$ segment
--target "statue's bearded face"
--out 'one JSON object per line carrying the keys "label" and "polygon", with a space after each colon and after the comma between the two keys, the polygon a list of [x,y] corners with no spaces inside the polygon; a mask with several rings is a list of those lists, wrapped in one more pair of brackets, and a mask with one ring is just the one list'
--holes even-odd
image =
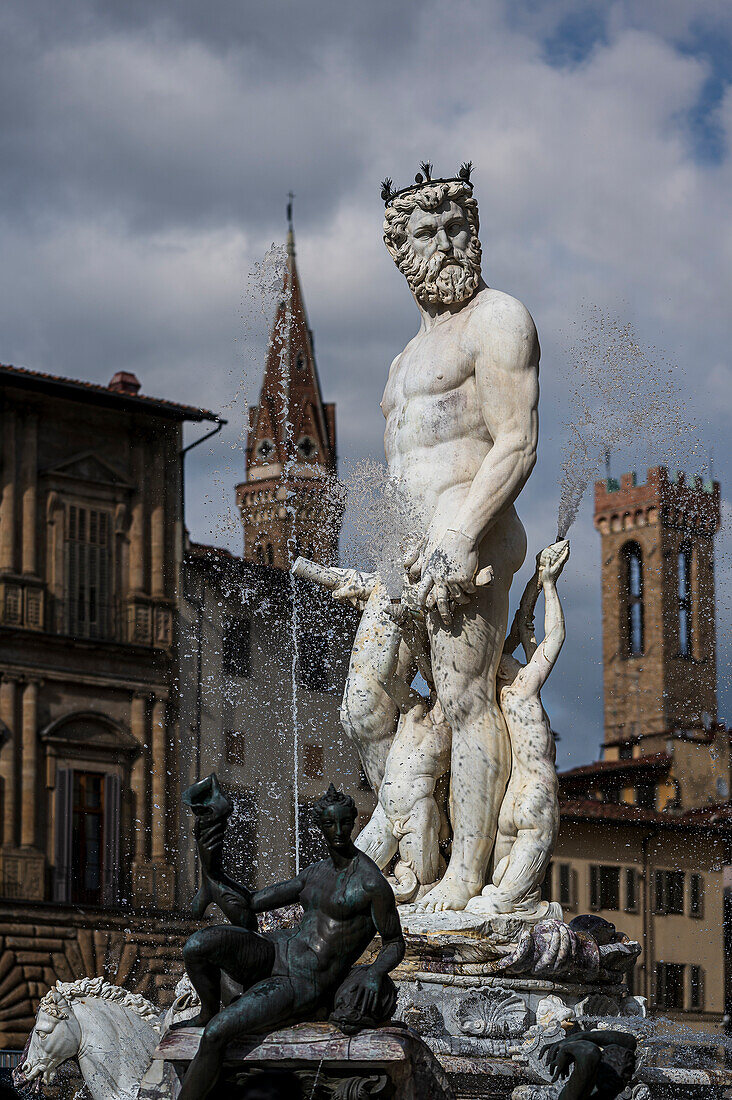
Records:
{"label": "statue's bearded face", "polygon": [[450,305],[470,300],[479,286],[481,251],[477,231],[477,207],[471,195],[459,193],[463,184],[454,184],[426,185],[423,191],[410,198],[396,201],[394,212],[387,215],[385,226],[385,242],[418,301],[424,305]]}
{"label": "statue's bearded face", "polygon": [[420,301],[432,304],[447,304],[458,303],[470,298],[475,291],[480,270],[471,260],[469,253],[471,241],[471,229],[464,211],[455,201],[449,201],[436,211],[426,211],[418,207],[411,214],[407,225],[408,241],[415,258],[416,269],[409,279],[411,288]]}

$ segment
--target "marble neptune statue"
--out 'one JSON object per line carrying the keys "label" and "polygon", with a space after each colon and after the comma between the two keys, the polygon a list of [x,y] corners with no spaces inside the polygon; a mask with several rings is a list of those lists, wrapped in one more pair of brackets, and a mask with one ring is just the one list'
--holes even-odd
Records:
{"label": "marble neptune statue", "polygon": [[[537,459],[539,342],[528,310],[512,296],[487,286],[481,276],[478,212],[467,164],[455,179],[431,179],[431,165],[423,165],[414,185],[395,194],[386,180],[384,238],[387,248],[409,284],[421,317],[420,329],[391,365],[381,405],[386,419],[385,450],[390,474],[400,482],[423,515],[423,537],[409,549],[404,563],[415,586],[417,605],[425,611],[426,637],[436,697],[451,731],[449,811],[453,834],[449,865],[440,882],[418,903],[426,910],[462,909],[482,891],[497,832],[499,812],[510,774],[511,758],[508,730],[496,696],[496,675],[505,642],[510,585],[526,554],[526,536],[514,505]],[[369,780],[378,792],[399,718],[399,706],[377,679],[349,675],[342,711],[343,725],[358,745]],[[378,616],[362,620],[351,666],[360,662],[367,633],[379,629]],[[412,649],[403,641],[397,658],[398,674],[406,678],[413,663]],[[480,570],[492,570],[490,584],[476,584]]]}

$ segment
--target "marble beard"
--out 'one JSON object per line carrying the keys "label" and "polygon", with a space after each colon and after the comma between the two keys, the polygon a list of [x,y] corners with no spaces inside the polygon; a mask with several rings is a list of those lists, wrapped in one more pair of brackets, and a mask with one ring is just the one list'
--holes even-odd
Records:
{"label": "marble beard", "polygon": [[[405,553],[405,591],[388,594],[381,578],[351,571],[327,570],[334,597],[355,603],[364,611],[353,649],[341,714],[344,728],[355,742],[379,804],[358,842],[383,868],[395,857],[396,895],[428,911],[475,909],[481,914],[516,913],[531,921],[547,914],[538,892],[556,839],[558,816],[553,739],[538,694],[560,650],[565,630],[554,583],[569,554],[566,542],[545,550],[507,642],[508,590],[526,555],[526,536],[513,505],[534,467],[538,434],[538,340],[532,317],[519,301],[487,286],[481,277],[477,208],[467,164],[454,179],[433,180],[427,163],[412,186],[395,193],[388,179],[384,184],[386,246],[410,286],[422,319],[419,331],[391,366],[381,406],[386,419],[385,448],[389,471],[424,518],[422,538]],[[545,641],[537,649],[530,627],[534,604],[541,589],[546,599]],[[417,669],[431,688],[428,701],[409,689]],[[528,663],[523,667],[510,656],[522,641]]]}

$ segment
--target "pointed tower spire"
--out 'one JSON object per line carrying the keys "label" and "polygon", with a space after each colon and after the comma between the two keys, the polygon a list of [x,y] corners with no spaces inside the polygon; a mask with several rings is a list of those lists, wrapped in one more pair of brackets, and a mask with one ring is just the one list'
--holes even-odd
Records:
{"label": "pointed tower spire", "polygon": [[328,492],[330,479],[336,472],[335,405],[323,403],[311,335],[307,320],[296,262],[292,210],[293,194],[288,195],[287,265],[268,347],[259,403],[250,408],[246,460],[246,480],[236,488],[244,529],[244,558],[287,569],[299,553],[327,565],[336,562],[341,515]]}

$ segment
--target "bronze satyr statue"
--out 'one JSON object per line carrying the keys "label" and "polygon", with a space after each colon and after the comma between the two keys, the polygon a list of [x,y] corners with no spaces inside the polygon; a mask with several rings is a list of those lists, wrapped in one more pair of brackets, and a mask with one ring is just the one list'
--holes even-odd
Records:
{"label": "bronze satyr statue", "polygon": [[[204,1028],[198,1051],[184,1078],[179,1100],[202,1100],[211,1093],[219,1077],[227,1043],[240,1036],[265,1033],[300,1022],[327,1018],[347,1032],[378,1025],[390,1019],[396,1004],[396,988],[388,974],[404,957],[405,945],[392,889],[374,862],[354,846],[351,836],[357,814],[354,799],[331,786],[312,811],[328,847],[328,857],[302,870],[294,879],[252,893],[225,875],[221,865],[224,831],[231,808],[213,775],[191,787],[183,798],[197,815],[195,831],[205,884],[197,897],[197,916],[213,900],[232,923],[204,928],[191,935],[184,948],[185,967],[202,1003],[199,1015],[178,1025]],[[304,910],[302,922],[296,927],[262,933],[256,931],[256,913],[268,911],[299,902]],[[242,995],[225,1007],[221,1008],[221,972],[243,987]],[[378,931],[383,943],[376,959],[368,966],[353,967]]]}
{"label": "bronze satyr statue", "polygon": [[547,1064],[555,1081],[569,1073],[569,1078],[558,1095],[558,1100],[617,1100],[631,1082],[635,1068],[636,1038],[630,1033],[606,1030],[595,1030],[583,1031],[576,1025],[571,1025],[566,1038],[544,1048],[541,1053],[546,1056]]}

